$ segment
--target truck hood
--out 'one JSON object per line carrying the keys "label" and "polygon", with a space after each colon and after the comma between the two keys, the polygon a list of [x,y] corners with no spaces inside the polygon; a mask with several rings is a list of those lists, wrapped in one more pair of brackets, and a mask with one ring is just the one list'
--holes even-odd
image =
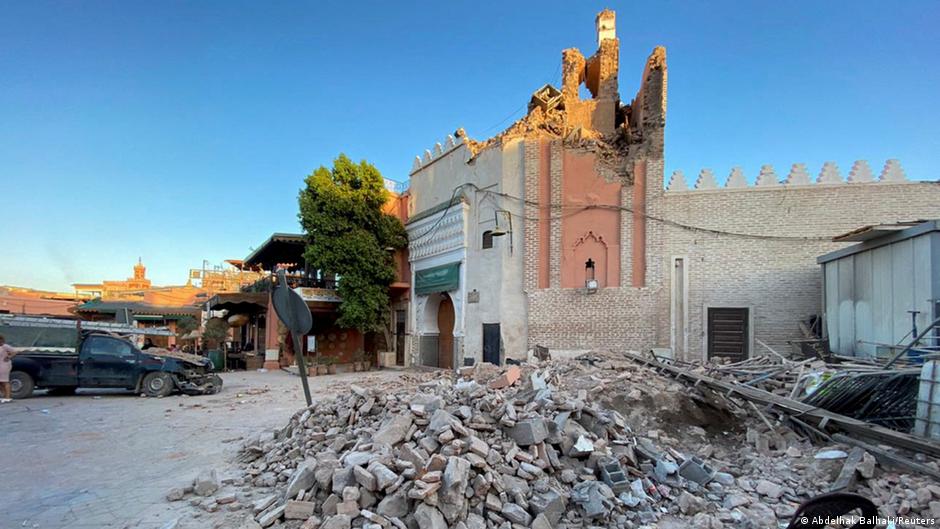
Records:
{"label": "truck hood", "polygon": [[[195,355],[184,355],[190,358],[180,358],[175,356],[147,354],[151,361],[161,362],[167,369],[187,369],[198,368],[206,371],[211,370],[212,364],[208,358]],[[145,354],[150,352],[146,350]]]}
{"label": "truck hood", "polygon": [[159,360],[173,359],[185,364],[200,367],[206,367],[211,366],[211,362],[207,357],[176,351],[170,351],[166,349],[158,348],[150,348],[143,352]]}

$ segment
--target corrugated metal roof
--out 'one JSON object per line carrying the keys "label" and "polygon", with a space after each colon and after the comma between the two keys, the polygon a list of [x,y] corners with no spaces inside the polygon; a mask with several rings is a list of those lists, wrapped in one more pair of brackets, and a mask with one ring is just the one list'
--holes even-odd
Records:
{"label": "corrugated metal roof", "polygon": [[862,242],[880,237],[915,226],[924,222],[924,220],[916,220],[918,221],[903,222],[888,224],[870,225],[859,228],[833,238],[833,242]]}
{"label": "corrugated metal roof", "polygon": [[934,231],[940,231],[940,219],[922,221],[918,224],[904,229],[889,229],[885,227],[894,225],[881,225],[883,229],[879,230],[877,226],[867,226],[833,239],[837,242],[852,241],[851,236],[864,237],[870,233],[871,237],[858,239],[863,242],[825,254],[817,258],[817,263],[822,264],[862,252],[922,235]]}
{"label": "corrugated metal roof", "polygon": [[303,252],[306,245],[304,235],[289,233],[274,233],[263,243],[244,259],[244,267],[260,266],[264,269],[271,269],[275,261],[282,262],[289,262],[299,265],[303,265]]}
{"label": "corrugated metal roof", "polygon": [[75,308],[75,312],[91,312],[109,314],[117,313],[119,311],[127,310],[136,315],[197,315],[201,313],[201,309],[193,306],[158,306],[145,304],[136,302],[114,301],[104,301],[97,299],[81,304]]}

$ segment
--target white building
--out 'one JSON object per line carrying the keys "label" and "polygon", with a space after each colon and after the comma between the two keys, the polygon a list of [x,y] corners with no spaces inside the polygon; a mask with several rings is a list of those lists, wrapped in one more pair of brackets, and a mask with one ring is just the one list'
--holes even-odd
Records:
{"label": "white building", "polygon": [[523,204],[517,199],[523,194],[523,141],[509,141],[475,153],[471,141],[459,130],[456,137],[451,136],[416,161],[411,174],[408,231],[412,274],[411,327],[416,338],[412,341],[411,363],[449,368],[465,365],[469,360],[502,363],[507,357],[524,358],[526,351],[526,322],[525,295],[522,290],[523,256]]}

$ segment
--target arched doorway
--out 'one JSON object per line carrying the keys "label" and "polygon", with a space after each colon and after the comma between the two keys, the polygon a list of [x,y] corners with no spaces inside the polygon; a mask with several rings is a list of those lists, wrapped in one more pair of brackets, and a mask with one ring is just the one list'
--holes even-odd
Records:
{"label": "arched doorway", "polygon": [[443,294],[437,312],[437,321],[439,333],[438,346],[438,366],[442,368],[449,369],[453,369],[454,343],[453,333],[455,321],[454,305],[449,295]]}

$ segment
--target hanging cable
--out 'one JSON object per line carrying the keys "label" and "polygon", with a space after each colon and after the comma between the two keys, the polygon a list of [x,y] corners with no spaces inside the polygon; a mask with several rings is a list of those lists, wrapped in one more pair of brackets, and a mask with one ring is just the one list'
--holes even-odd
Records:
{"label": "hanging cable", "polygon": [[[686,224],[676,221],[643,213],[638,213],[645,218],[681,229],[720,236],[725,236],[763,240],[800,241],[822,241],[831,242],[832,237],[799,237],[774,235],[752,234],[708,228]],[[547,207],[551,209],[558,208],[564,209],[569,208],[579,208],[572,215],[582,211],[593,209],[612,210],[636,213],[633,209],[625,206],[599,204],[580,206],[570,206],[550,204]],[[469,185],[479,192],[491,194],[520,202],[525,205],[541,208],[546,206],[537,201],[529,200],[509,194],[480,188],[471,182],[463,185]],[[518,215],[524,219],[536,221],[543,220],[554,220],[569,216],[563,214],[557,217],[545,219],[541,218],[530,218],[523,215]]]}

